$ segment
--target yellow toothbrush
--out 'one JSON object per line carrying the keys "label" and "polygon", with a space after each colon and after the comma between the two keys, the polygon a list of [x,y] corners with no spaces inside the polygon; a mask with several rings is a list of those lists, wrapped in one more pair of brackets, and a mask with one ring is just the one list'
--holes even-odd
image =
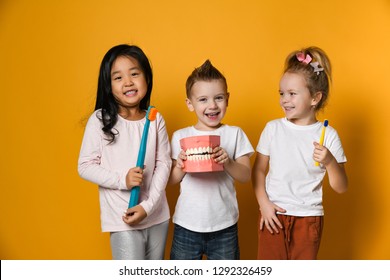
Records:
{"label": "yellow toothbrush", "polygon": [[[319,142],[320,145],[323,145],[325,134],[326,127],[327,127],[329,122],[327,121],[329,120],[325,119],[323,125],[321,135]],[[315,166],[319,166],[320,164],[319,162],[315,162]]]}

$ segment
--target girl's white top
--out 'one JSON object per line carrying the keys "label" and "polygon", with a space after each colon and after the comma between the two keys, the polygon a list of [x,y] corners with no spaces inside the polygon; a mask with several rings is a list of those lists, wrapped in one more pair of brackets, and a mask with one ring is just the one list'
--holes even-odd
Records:
{"label": "girl's white top", "polygon": [[[322,183],[326,170],[322,165],[316,167],[313,158],[314,147],[313,142],[319,142],[322,129],[322,123],[318,122],[314,124],[306,126],[299,126],[290,122],[285,118],[269,121],[261,134],[256,151],[262,154],[270,157],[269,166],[269,171],[266,177],[266,192],[270,200],[277,205],[287,210],[286,215],[301,216],[321,216],[324,214],[322,202]],[[330,126],[327,126],[323,145],[330,150],[338,163],[347,162],[340,139],[335,129]]]}
{"label": "girl's white top", "polygon": [[123,222],[122,217],[127,209],[131,191],[127,189],[125,179],[129,169],[136,166],[142,136],[146,118],[136,121],[130,121],[118,116],[118,121],[114,128],[118,133],[115,138],[115,142],[110,144],[102,130],[102,123],[98,118],[101,114],[101,110],[97,110],[90,117],[86,126],[78,162],[78,170],[81,177],[99,185],[99,190],[102,232],[112,232],[147,228],[151,226],[168,220],[170,216],[165,190],[171,169],[170,148],[164,118],[158,113],[155,121],[151,121],[148,134],[147,145],[144,165],[145,165],[143,181],[140,192],[140,205],[145,209],[147,216],[139,225],[130,226]]}

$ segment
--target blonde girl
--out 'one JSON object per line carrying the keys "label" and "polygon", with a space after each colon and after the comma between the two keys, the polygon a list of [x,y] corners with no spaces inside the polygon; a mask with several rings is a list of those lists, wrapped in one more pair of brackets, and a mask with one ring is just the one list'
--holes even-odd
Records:
{"label": "blonde girl", "polygon": [[[317,47],[311,47],[292,52],[286,59],[284,71],[280,81],[279,90],[280,97],[279,102],[285,117],[268,122],[261,135],[256,149],[257,153],[252,175],[255,194],[260,208],[258,234],[258,259],[316,259],[320,244],[323,226],[322,184],[324,176],[328,174],[330,186],[338,193],[344,193],[347,189],[347,178],[344,166],[346,159],[339,137],[335,129],[330,126],[327,127],[323,145],[318,144],[322,128],[322,122],[318,121],[316,116],[318,111],[324,108],[328,99],[331,76],[331,65],[328,57],[323,50]],[[316,166],[314,162],[319,162],[321,166]]]}

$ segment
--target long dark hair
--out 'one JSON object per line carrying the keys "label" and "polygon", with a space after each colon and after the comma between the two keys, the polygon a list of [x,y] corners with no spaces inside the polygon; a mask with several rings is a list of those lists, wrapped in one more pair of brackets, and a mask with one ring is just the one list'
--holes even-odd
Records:
{"label": "long dark hair", "polygon": [[102,130],[108,137],[109,143],[113,143],[118,132],[114,127],[117,122],[119,106],[112,93],[111,82],[111,70],[113,62],[120,56],[124,56],[131,57],[137,60],[141,69],[145,76],[147,84],[147,90],[146,94],[140,103],[140,109],[145,110],[149,107],[153,83],[153,75],[149,60],[143,51],[138,46],[132,45],[122,44],[113,47],[106,53],[101,63],[98,81],[97,96],[96,101],[95,110],[101,109],[101,114],[99,118],[102,122],[103,126]]}

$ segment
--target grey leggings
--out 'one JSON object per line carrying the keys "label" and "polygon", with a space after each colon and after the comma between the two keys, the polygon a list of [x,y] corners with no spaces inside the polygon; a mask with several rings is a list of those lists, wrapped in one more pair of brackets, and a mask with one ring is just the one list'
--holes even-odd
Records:
{"label": "grey leggings", "polygon": [[115,232],[110,232],[110,240],[113,260],[156,260],[163,259],[164,255],[169,223],[169,220],[164,222],[142,230],[134,230]]}

